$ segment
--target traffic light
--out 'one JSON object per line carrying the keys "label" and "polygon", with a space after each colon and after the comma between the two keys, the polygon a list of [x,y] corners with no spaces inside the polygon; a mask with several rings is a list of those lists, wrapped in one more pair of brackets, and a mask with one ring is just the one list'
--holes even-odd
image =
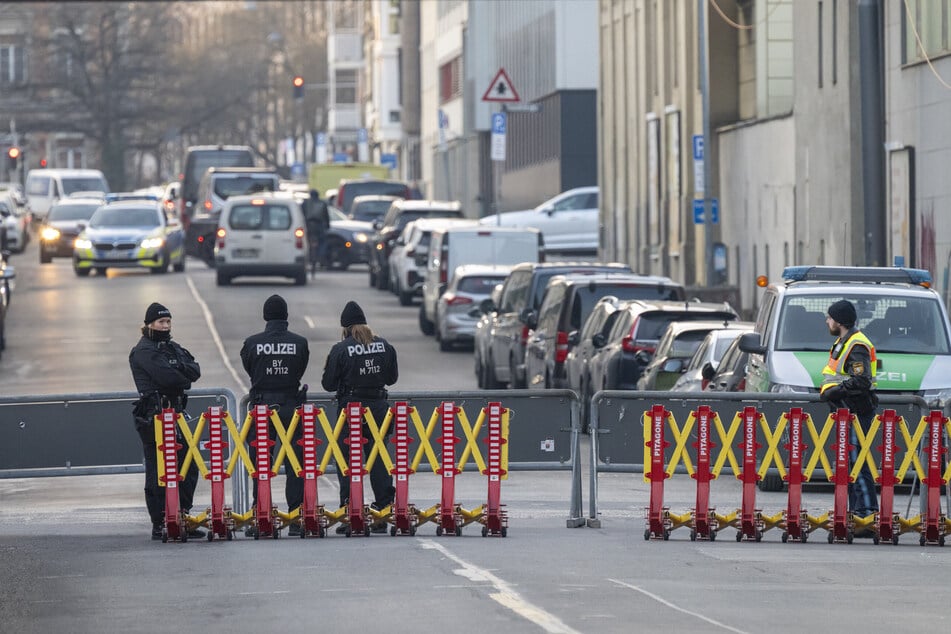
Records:
{"label": "traffic light", "polygon": [[293,95],[294,99],[302,99],[304,96],[304,78],[299,75],[294,76],[292,81],[293,87]]}
{"label": "traffic light", "polygon": [[46,168],[48,163],[46,158],[41,158],[39,162],[40,167],[42,168]]}
{"label": "traffic light", "polygon": [[8,168],[12,170],[17,169],[18,161],[21,155],[21,151],[19,147],[13,146],[8,149],[7,155],[8,159]]}

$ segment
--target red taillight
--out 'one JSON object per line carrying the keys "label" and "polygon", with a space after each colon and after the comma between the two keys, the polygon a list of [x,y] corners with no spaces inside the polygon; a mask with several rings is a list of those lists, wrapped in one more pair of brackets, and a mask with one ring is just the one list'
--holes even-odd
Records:
{"label": "red taillight", "polygon": [[568,333],[564,331],[558,331],[556,335],[555,356],[555,363],[564,363],[568,352]]}
{"label": "red taillight", "polygon": [[205,209],[210,211],[212,208],[212,202],[209,200],[205,200],[203,205]]}
{"label": "red taillight", "polygon": [[652,354],[655,350],[655,348],[650,346],[638,345],[635,339],[631,335],[627,335],[622,339],[621,343],[622,351],[630,353],[636,353],[642,351]]}
{"label": "red taillight", "polygon": [[528,326],[523,325],[521,331],[521,343],[523,346],[526,345],[531,331]]}
{"label": "red taillight", "polygon": [[304,240],[305,232],[303,228],[297,228],[294,233],[295,237],[295,248],[300,249],[304,249]]}
{"label": "red taillight", "polygon": [[198,236],[197,238],[197,242],[200,244],[204,242],[204,236]]}
{"label": "red taillight", "polygon": [[742,379],[737,383],[735,391],[740,392],[745,391],[745,386],[746,382],[745,377]]}
{"label": "red taillight", "polygon": [[702,379],[701,386],[701,390],[706,390],[706,389],[710,382],[708,379]]}
{"label": "red taillight", "polygon": [[472,304],[472,299],[468,297],[455,295],[455,294],[450,293],[446,295],[447,305],[454,306],[468,304]]}
{"label": "red taillight", "polygon": [[225,245],[226,230],[222,227],[219,227],[216,233],[217,239],[217,248],[220,250],[224,249]]}

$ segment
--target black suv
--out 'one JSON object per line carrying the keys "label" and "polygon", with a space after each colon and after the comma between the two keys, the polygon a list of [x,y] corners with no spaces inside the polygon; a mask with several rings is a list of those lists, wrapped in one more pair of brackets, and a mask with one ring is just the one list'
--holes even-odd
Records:
{"label": "black suv", "polygon": [[667,277],[613,274],[602,274],[593,276],[560,276],[551,279],[537,314],[526,315],[527,325],[534,331],[528,341],[525,354],[525,366],[526,386],[531,389],[568,387],[565,369],[565,361],[574,339],[571,334],[581,330],[596,303],[602,298],[609,295],[622,299],[635,299],[669,301],[685,300],[685,291],[681,285]]}
{"label": "black suv", "polygon": [[389,256],[398,237],[408,223],[419,218],[436,218],[441,217],[464,218],[461,204],[457,201],[403,200],[397,200],[392,203],[382,220],[374,222],[374,227],[378,232],[374,239],[369,258],[369,285],[385,291],[389,284]]}
{"label": "black suv", "polygon": [[517,389],[525,387],[525,349],[530,330],[526,320],[538,310],[548,283],[553,277],[566,274],[631,273],[630,266],[618,263],[552,262],[539,263],[527,262],[515,266],[504,283],[498,305],[488,302],[483,302],[483,310],[488,313],[487,319],[486,342],[482,348],[476,346],[475,363],[475,372],[487,389],[496,389],[505,385]]}

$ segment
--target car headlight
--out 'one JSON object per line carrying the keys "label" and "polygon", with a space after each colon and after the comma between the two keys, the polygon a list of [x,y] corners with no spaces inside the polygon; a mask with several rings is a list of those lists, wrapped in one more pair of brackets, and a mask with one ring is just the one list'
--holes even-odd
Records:
{"label": "car headlight", "polygon": [[92,243],[89,239],[83,238],[77,238],[73,245],[77,249],[92,249]]}
{"label": "car headlight", "polygon": [[811,390],[809,387],[784,384],[777,384],[770,387],[770,392],[784,394],[807,394],[816,390]]}
{"label": "car headlight", "polygon": [[369,237],[364,233],[363,233],[358,232],[354,233],[354,240],[361,243],[366,243],[369,239]]}
{"label": "car headlight", "polygon": [[922,396],[928,403],[929,407],[939,409],[943,409],[951,400],[951,388],[942,388],[940,389],[922,391]]}
{"label": "car headlight", "polygon": [[164,239],[160,237],[153,237],[142,240],[141,244],[141,248],[148,249],[161,248],[164,244]]}
{"label": "car headlight", "polygon": [[53,241],[59,239],[61,232],[53,227],[45,227],[41,233],[41,239],[47,241]]}

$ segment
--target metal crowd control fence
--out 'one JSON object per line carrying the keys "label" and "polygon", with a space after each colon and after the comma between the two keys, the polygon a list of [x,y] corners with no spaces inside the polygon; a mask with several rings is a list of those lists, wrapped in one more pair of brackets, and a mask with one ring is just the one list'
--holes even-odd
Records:
{"label": "metal crowd control fence", "polygon": [[[591,492],[590,524],[597,527],[597,470],[642,471],[652,490],[645,538],[668,538],[671,530],[684,526],[691,528],[691,538],[715,539],[717,530],[730,526],[738,527],[737,538],[760,540],[765,529],[783,528],[783,540],[805,541],[812,530],[827,529],[829,541],[852,541],[853,531],[869,532],[877,544],[880,538],[897,543],[901,532],[920,532],[920,542],[944,545],[946,532],[951,531],[951,523],[941,511],[939,491],[951,478],[951,466],[946,466],[946,439],[951,433],[951,422],[942,411],[928,411],[922,398],[881,395],[879,412],[865,431],[846,408],[831,412],[812,395],[749,394],[691,394],[664,392],[599,392],[592,399]],[[881,487],[881,511],[867,517],[855,516],[848,507],[848,486],[864,467]],[[743,483],[742,508],[729,515],[716,514],[709,506],[709,485],[726,467]],[[692,510],[679,516],[663,505],[664,480],[679,472],[687,472],[697,483],[697,504]],[[836,487],[832,512],[813,518],[801,506],[802,484],[819,472]],[[756,485],[771,471],[788,483],[787,510],[770,517],[756,508]],[[910,470],[928,489],[921,497],[922,514],[904,519],[894,509],[894,485],[901,483]],[[854,431],[857,445],[850,445],[850,428]],[[857,457],[850,461],[850,450],[855,450]]]}

